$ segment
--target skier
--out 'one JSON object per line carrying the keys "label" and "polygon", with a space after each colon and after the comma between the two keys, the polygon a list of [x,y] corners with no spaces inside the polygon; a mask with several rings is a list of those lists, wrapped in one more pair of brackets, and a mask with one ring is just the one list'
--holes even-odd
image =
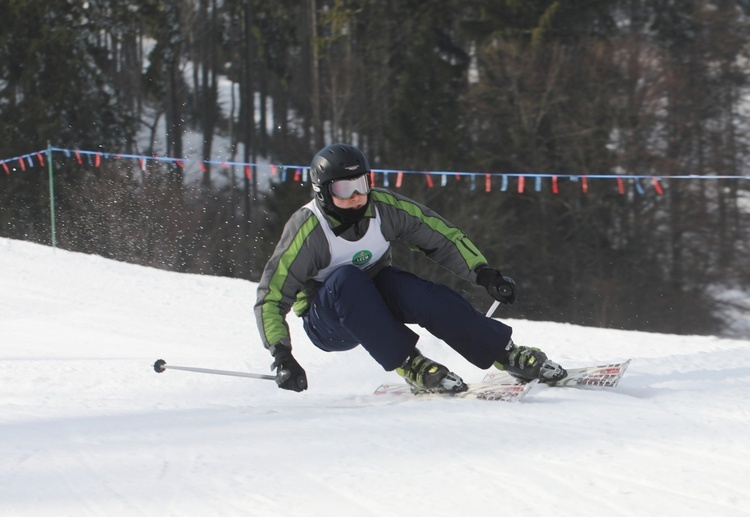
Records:
{"label": "skier", "polygon": [[272,353],[278,387],[299,392],[308,388],[306,372],[294,358],[286,316],[292,307],[313,344],[325,351],[345,351],[360,345],[387,371],[395,370],[415,391],[460,392],[468,388],[461,378],[446,367],[422,355],[416,346],[419,336],[406,325],[419,324],[482,370],[494,366],[524,380],[557,381],[566,372],[537,348],[514,345],[511,327],[479,312],[461,295],[444,285],[433,283],[391,265],[391,241],[404,241],[455,274],[485,288],[492,298],[509,305],[516,300],[516,282],[488,265],[484,256],[463,232],[429,208],[389,190],[370,187],[368,158],[358,148],[347,144],[333,144],[319,151],[313,158],[310,173],[315,198],[292,214],[259,282],[255,314],[264,346]]}

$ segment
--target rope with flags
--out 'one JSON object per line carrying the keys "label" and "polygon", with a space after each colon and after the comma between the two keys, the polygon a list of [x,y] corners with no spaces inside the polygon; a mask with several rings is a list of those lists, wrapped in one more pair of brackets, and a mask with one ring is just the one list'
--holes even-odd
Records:
{"label": "rope with flags", "polygon": [[[441,187],[447,187],[450,177],[455,181],[468,180],[472,191],[477,190],[484,180],[484,192],[492,192],[495,180],[499,180],[501,193],[511,191],[511,180],[515,180],[515,191],[522,195],[527,191],[527,181],[533,181],[535,192],[542,192],[545,179],[551,184],[551,193],[560,194],[560,179],[580,183],[580,189],[583,194],[589,193],[589,181],[614,181],[620,194],[626,194],[626,180],[631,182],[638,194],[646,194],[644,184],[650,183],[658,195],[664,195],[664,176],[631,174],[562,174],[526,172],[498,173],[458,171],[428,171],[381,169],[372,169],[370,179],[373,186],[378,185],[378,176],[382,186],[389,188],[393,179],[395,188],[401,188],[405,175],[422,175],[428,188],[434,188],[436,183],[434,178],[438,178]],[[136,162],[144,173],[148,172],[148,164],[152,162],[170,163],[182,170],[192,166],[193,162],[180,158],[60,148],[49,145],[47,149],[0,160],[0,167],[8,176],[18,171],[24,173],[37,167],[48,168],[52,248],[56,248],[56,237],[53,153],[62,154],[65,159],[74,159],[79,166],[85,164],[98,169],[106,160],[128,160]],[[271,177],[282,182],[292,181],[307,183],[310,166],[250,163],[230,161],[196,160],[195,162],[202,173],[207,172],[209,164],[228,169],[237,167],[243,170],[247,179],[251,181],[253,170],[267,166]],[[671,180],[750,180],[750,176],[736,175],[670,175],[665,178]]]}
{"label": "rope with flags", "polygon": [[[438,183],[442,187],[447,187],[450,181],[468,180],[470,189],[491,192],[499,182],[499,192],[513,191],[522,194],[530,191],[529,184],[533,183],[532,191],[541,192],[545,182],[549,182],[551,194],[559,194],[561,180],[580,183],[580,192],[587,195],[592,181],[606,180],[614,183],[619,194],[626,194],[626,181],[631,183],[638,194],[645,194],[647,188],[651,188],[659,195],[664,195],[664,180],[749,180],[750,176],[736,175],[671,175],[667,176],[636,174],[568,174],[524,172],[421,171],[416,170],[372,169],[371,182],[373,186],[380,184],[385,187],[401,188],[405,175],[423,175],[428,188],[435,188]],[[0,166],[7,176],[16,171],[24,172],[35,167],[46,167],[54,152],[61,154],[68,159],[73,159],[80,165],[87,164],[98,169],[105,160],[132,160],[146,173],[149,162],[170,163],[183,170],[194,164],[205,174],[210,164],[227,169],[240,168],[248,179],[252,179],[253,170],[268,168],[271,177],[283,182],[291,181],[304,183],[308,181],[309,166],[255,163],[220,160],[196,160],[190,162],[186,159],[161,156],[118,153],[49,147],[48,149],[0,160]]]}

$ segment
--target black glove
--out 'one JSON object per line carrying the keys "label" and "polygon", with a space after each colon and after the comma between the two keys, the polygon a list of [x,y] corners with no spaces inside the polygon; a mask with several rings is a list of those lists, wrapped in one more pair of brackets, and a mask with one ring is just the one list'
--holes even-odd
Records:
{"label": "black glove", "polygon": [[502,303],[507,304],[512,304],[515,302],[517,293],[515,281],[511,278],[503,275],[497,270],[484,265],[477,272],[476,283],[486,289],[490,296]]}
{"label": "black glove", "polygon": [[275,362],[271,365],[271,370],[276,370],[276,381],[279,388],[300,392],[307,389],[307,380],[305,371],[294,358],[289,346],[279,344],[270,347]]}

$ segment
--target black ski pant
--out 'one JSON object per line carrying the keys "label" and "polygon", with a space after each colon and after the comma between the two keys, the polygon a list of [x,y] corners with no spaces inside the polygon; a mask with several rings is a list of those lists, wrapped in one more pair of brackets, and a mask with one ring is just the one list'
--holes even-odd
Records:
{"label": "black ski pant", "polygon": [[428,281],[394,267],[385,267],[373,279],[355,266],[343,266],[329,276],[313,297],[310,309],[303,318],[305,331],[316,346],[326,351],[340,351],[349,350],[361,344],[384,369],[390,371],[400,366],[413,351],[419,337],[407,324],[417,324],[446,343],[473,364],[482,369],[490,368],[494,361],[507,359],[506,347],[513,331],[510,327],[479,312],[461,295],[446,286]]}

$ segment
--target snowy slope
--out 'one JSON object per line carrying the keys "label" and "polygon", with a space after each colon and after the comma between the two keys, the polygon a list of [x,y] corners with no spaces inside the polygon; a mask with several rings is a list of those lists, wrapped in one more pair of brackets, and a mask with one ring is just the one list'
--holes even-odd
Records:
{"label": "snowy slope", "polygon": [[[519,404],[449,399],[427,400],[374,397],[373,388],[395,376],[383,371],[361,350],[340,354],[321,353],[306,341],[298,319],[290,317],[297,358],[308,371],[310,390],[301,394],[278,390],[273,382],[175,371],[155,374],[153,360],[163,357],[169,364],[269,373],[270,357],[260,344],[252,313],[256,285],[245,281],[165,272],[0,238],[0,516],[233,516],[262,515],[349,516],[421,515],[750,516],[750,341],[592,329],[561,324],[512,321],[517,342],[542,346],[551,357],[569,366],[633,357],[629,371],[615,391],[536,388]],[[420,344],[426,354],[446,363],[469,382],[480,380],[484,373],[426,334]]]}

